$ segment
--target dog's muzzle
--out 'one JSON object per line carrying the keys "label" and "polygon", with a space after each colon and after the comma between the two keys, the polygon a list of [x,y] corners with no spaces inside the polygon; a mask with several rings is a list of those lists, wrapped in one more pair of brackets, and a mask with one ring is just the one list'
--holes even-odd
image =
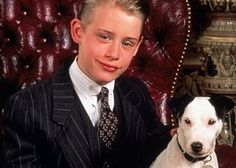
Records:
{"label": "dog's muzzle", "polygon": [[[198,161],[204,161],[205,163],[211,161],[212,159],[211,155],[209,155],[202,157],[194,157],[185,152],[181,146],[178,140],[178,133],[177,136],[177,142],[178,146],[180,149],[182,153],[186,160],[187,160],[194,163]],[[207,158],[209,157],[209,159],[208,160],[204,160],[207,159]]]}

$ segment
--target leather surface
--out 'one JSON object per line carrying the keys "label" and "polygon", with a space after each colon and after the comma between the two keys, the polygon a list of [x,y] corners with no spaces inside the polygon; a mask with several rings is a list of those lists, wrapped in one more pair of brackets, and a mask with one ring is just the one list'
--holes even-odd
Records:
{"label": "leather surface", "polygon": [[230,147],[232,146],[224,145],[218,145],[216,148],[217,157],[219,162],[219,167],[222,168],[236,168],[236,152],[235,148]]}

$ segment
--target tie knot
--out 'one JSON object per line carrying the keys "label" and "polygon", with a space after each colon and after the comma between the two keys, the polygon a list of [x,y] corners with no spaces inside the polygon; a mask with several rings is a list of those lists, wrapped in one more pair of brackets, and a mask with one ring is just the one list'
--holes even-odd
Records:
{"label": "tie knot", "polygon": [[98,95],[98,100],[100,100],[102,98],[108,97],[109,90],[105,87],[102,87],[101,90]]}

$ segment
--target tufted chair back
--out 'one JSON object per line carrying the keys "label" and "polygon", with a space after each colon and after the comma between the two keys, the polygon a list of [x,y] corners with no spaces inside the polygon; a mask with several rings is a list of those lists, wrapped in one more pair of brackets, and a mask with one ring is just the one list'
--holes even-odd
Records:
{"label": "tufted chair back", "polygon": [[[63,62],[73,59],[77,54],[77,47],[72,41],[70,34],[70,22],[74,17],[78,17],[82,0],[0,0],[0,93],[1,109],[7,97],[14,92],[27,86],[49,77],[52,73],[58,69]],[[190,9],[188,0],[146,0],[149,9],[149,13],[144,30],[144,39],[139,51],[132,64],[126,73],[126,75],[134,76],[139,78],[145,82],[157,107],[157,115],[164,124],[171,124],[171,115],[166,105],[167,101],[174,93],[175,86],[187,45],[190,32]]]}

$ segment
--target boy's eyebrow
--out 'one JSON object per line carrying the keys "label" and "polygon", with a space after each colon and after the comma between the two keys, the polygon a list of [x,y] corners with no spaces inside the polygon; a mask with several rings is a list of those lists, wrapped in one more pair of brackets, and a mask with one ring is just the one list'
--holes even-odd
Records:
{"label": "boy's eyebrow", "polygon": [[[99,28],[96,30],[102,31],[110,35],[114,36],[114,33],[110,31],[103,29],[99,29]],[[126,37],[125,39],[129,40],[138,41],[139,41],[139,39],[132,37]]]}

